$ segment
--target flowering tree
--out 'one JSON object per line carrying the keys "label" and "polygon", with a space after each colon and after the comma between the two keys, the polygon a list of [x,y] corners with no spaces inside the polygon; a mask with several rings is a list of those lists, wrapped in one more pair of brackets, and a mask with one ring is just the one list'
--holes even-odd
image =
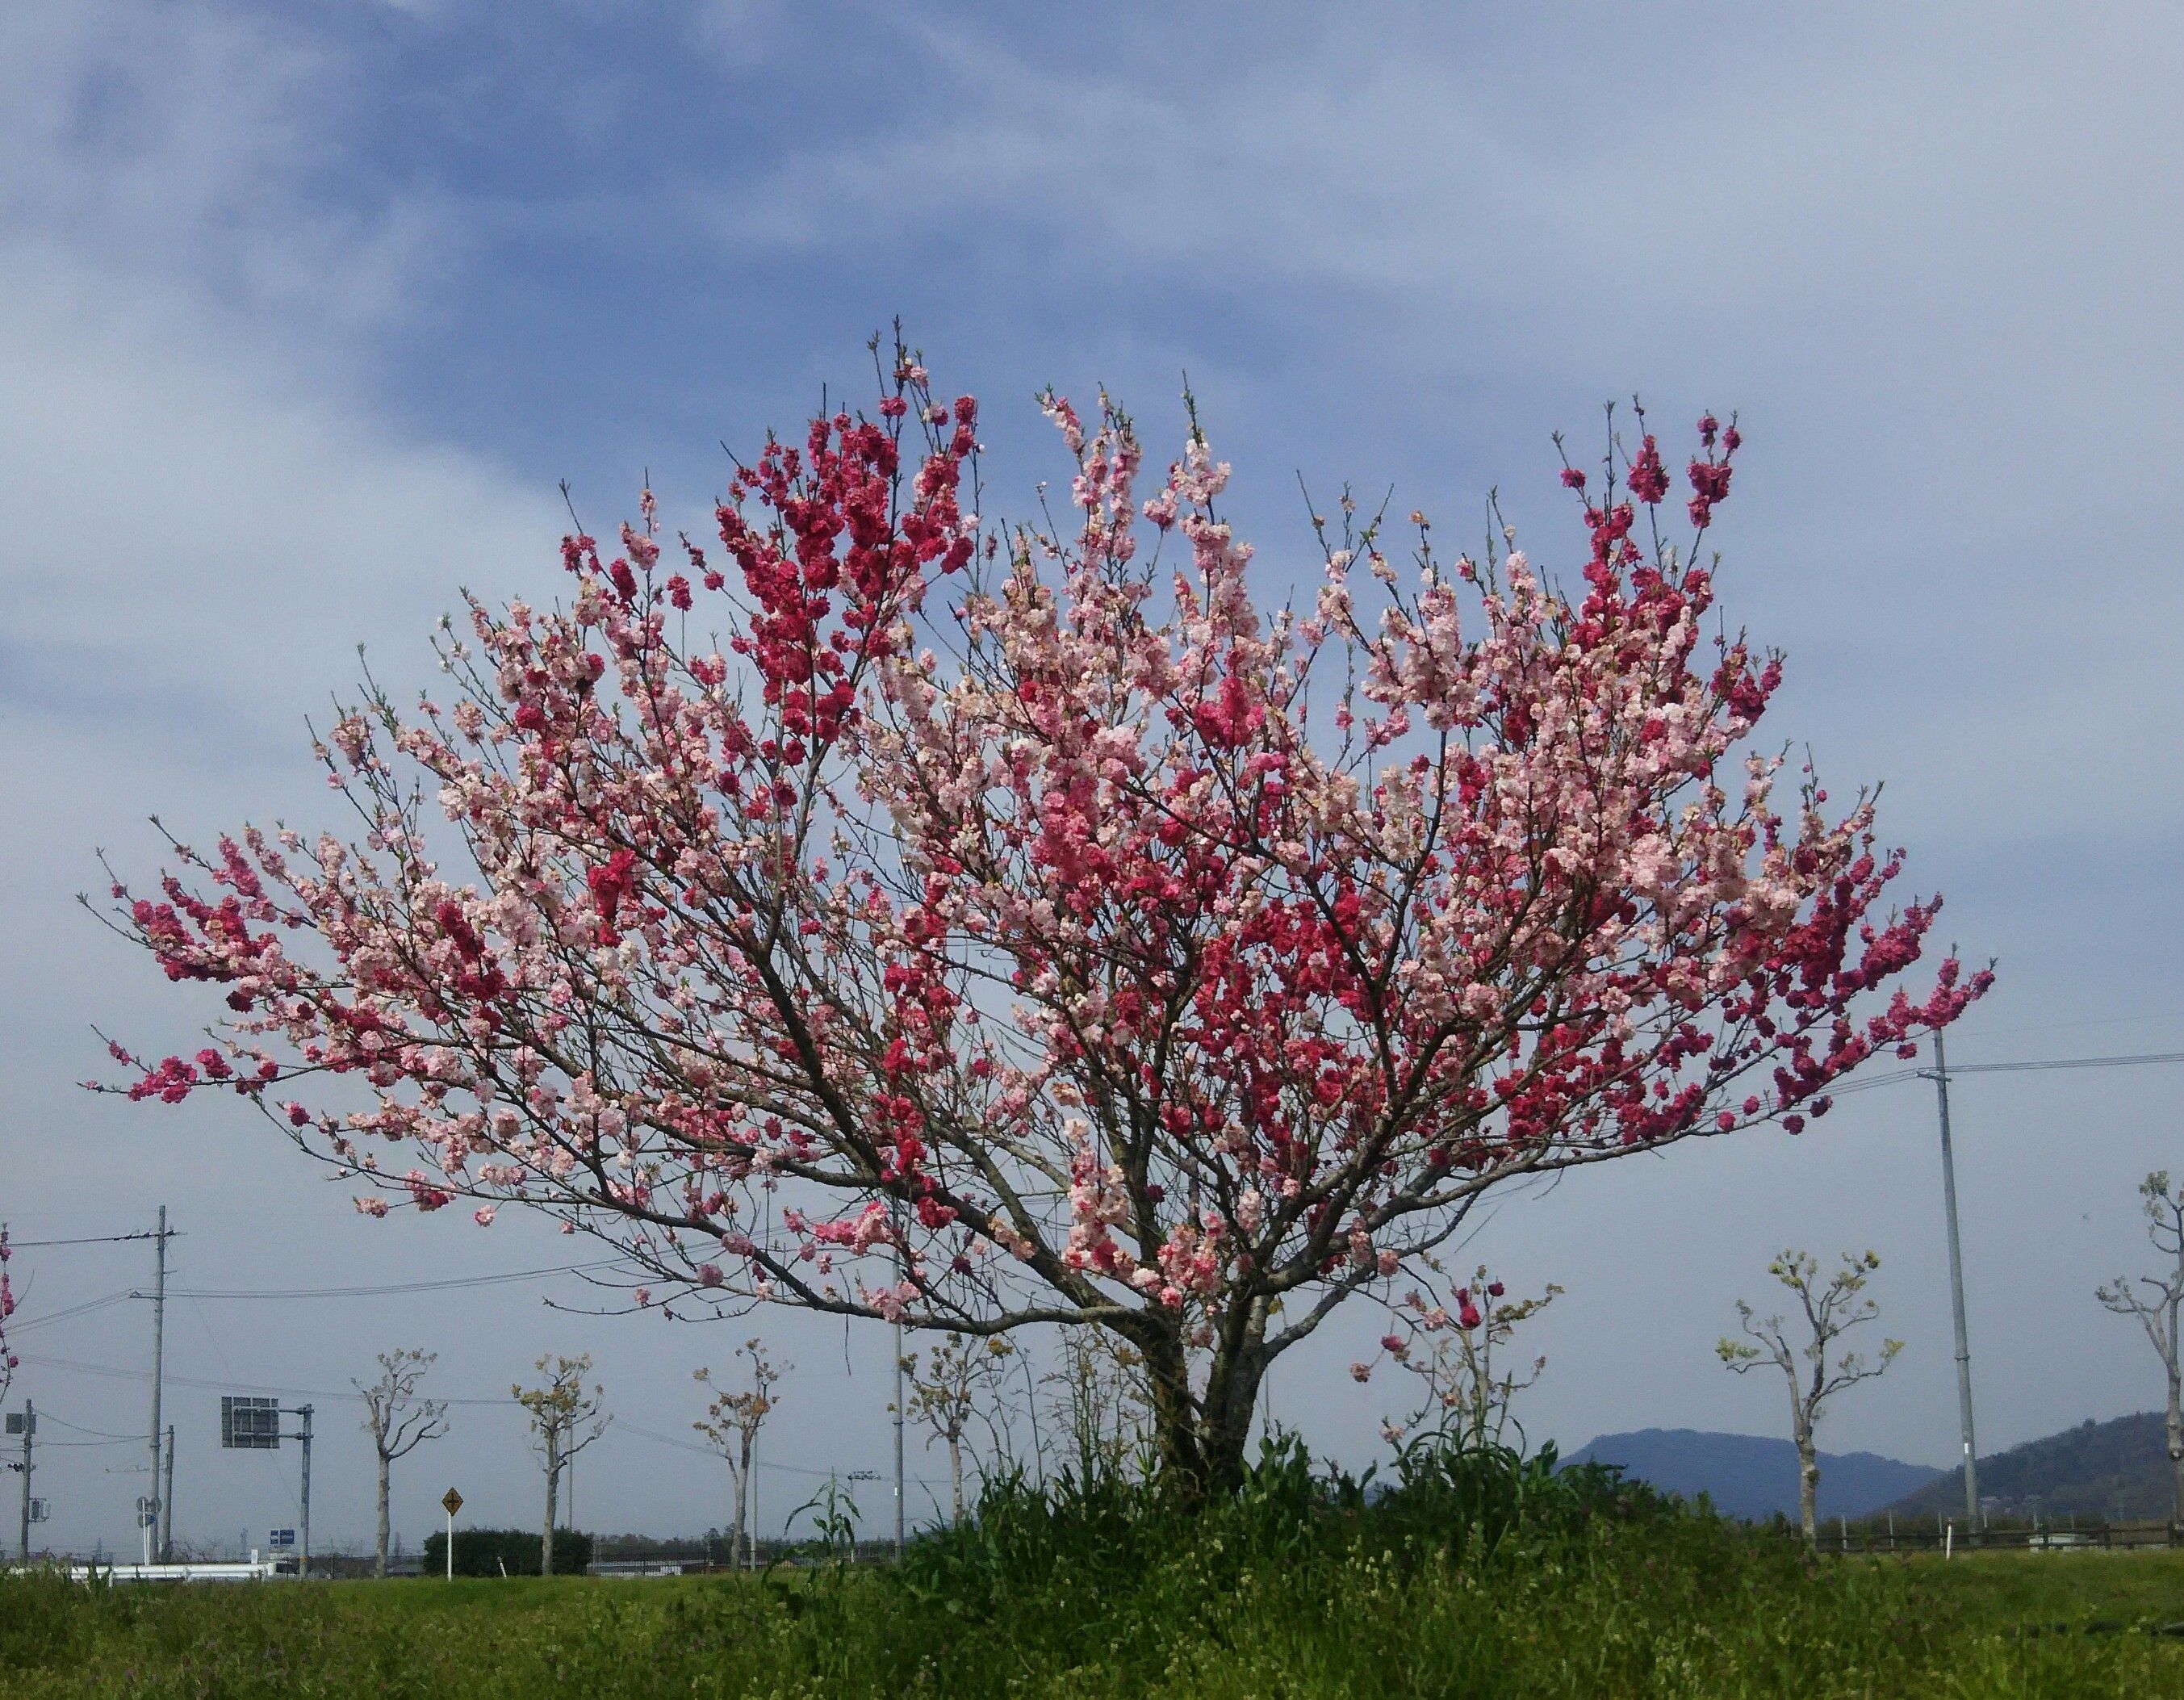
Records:
{"label": "flowering tree", "polygon": [[[1455,1290],[1452,1310],[1413,1288],[1392,1307],[1398,1328],[1381,1338],[1382,1352],[1417,1379],[1422,1402],[1403,1420],[1383,1419],[1383,1435],[1398,1449],[1419,1437],[1471,1450],[1502,1446],[1511,1425],[1515,1395],[1535,1383],[1547,1363],[1543,1355],[1520,1367],[1511,1367],[1505,1358],[1520,1326],[1547,1307],[1564,1290],[1552,1283],[1537,1297],[1517,1299],[1480,1263],[1468,1285]],[[1366,1380],[1372,1365],[1352,1365],[1353,1377]]]}
{"label": "flowering tree", "polygon": [[[731,1544],[731,1566],[750,1564],[755,1544],[748,1523],[753,1456],[757,1434],[776,1404],[773,1391],[785,1372],[766,1358],[759,1339],[748,1340],[738,1354],[750,1360],[750,1386],[735,1392],[716,1390],[705,1417],[692,1425],[728,1462],[735,1497]],[[713,1386],[710,1371],[701,1367],[693,1376],[701,1385]]]}
{"label": "flowering tree", "polygon": [[1886,1339],[1877,1358],[1869,1361],[1852,1352],[1830,1357],[1840,1336],[1878,1318],[1878,1303],[1861,1295],[1880,1260],[1874,1251],[1842,1255],[1841,1266],[1825,1284],[1819,1280],[1819,1264],[1809,1253],[1790,1249],[1769,1262],[1769,1272],[1797,1298],[1803,1327],[1786,1327],[1781,1314],[1758,1318],[1750,1304],[1741,1300],[1736,1304],[1744,1340],[1723,1337],[1715,1349],[1727,1368],[1741,1375],[1759,1363],[1774,1367],[1786,1377],[1792,1409],[1792,1438],[1799,1459],[1801,1527],[1808,1546],[1818,1544],[1816,1425],[1828,1401],[1853,1384],[1883,1374],[1902,1348],[1903,1341]]}
{"label": "flowering tree", "polygon": [[420,1398],[418,1388],[437,1355],[415,1349],[399,1349],[377,1357],[382,1374],[371,1385],[353,1381],[367,1408],[363,1426],[373,1440],[376,1458],[376,1541],[374,1575],[383,1578],[387,1574],[390,1536],[391,1467],[393,1461],[426,1441],[444,1436],[448,1431],[446,1402]]}
{"label": "flowering tree", "polygon": [[1591,540],[1579,582],[1563,588],[1515,551],[1444,560],[1420,515],[1404,543],[1350,500],[1317,526],[1324,579],[1308,610],[1262,610],[1220,499],[1230,475],[1197,426],[1148,500],[1134,426],[1104,399],[1092,428],[1051,392],[1043,400],[1074,461],[1075,522],[986,528],[974,514],[977,413],[899,348],[871,417],[838,411],[738,467],[716,516],[726,559],[660,538],[649,492],[616,551],[568,536],[565,605],[469,606],[467,632],[442,640],[453,696],[404,712],[374,684],[319,750],[364,823],[357,841],[259,828],[192,850],[152,896],[115,884],[116,921],[173,980],[214,982],[231,1012],[211,1045],[148,1064],[115,1047],[139,1098],[232,1088],[370,1190],[359,1207],[526,1205],[614,1241],[639,1272],[638,1301],[729,1309],[760,1299],[978,1335],[1048,1322],[1108,1329],[1145,1362],[1164,1468],[1203,1491],[1235,1481],[1262,1376],[1351,1294],[1399,1279],[1501,1184],[1774,1121],[1796,1132],[1866,1056],[1949,1022],[1986,984],[1947,961],[1916,995],[1895,984],[1919,957],[1937,902],[1880,907],[1901,857],[1877,850],[1869,797],[1834,814],[1810,773],[1786,804],[1779,757],[1751,744],[1781,675],[1780,659],[1708,630],[1716,587],[1700,543],[1729,489],[1738,432],[1702,421],[1683,546],[1663,542],[1670,478],[1654,436],[1565,471]]}
{"label": "flowering tree", "polygon": [[543,1382],[534,1388],[511,1385],[511,1396],[528,1413],[533,1447],[542,1457],[545,1472],[545,1506],[542,1536],[541,1575],[553,1574],[553,1538],[556,1523],[561,1475],[571,1466],[576,1454],[602,1435],[610,1419],[602,1413],[603,1389],[595,1384],[587,1394],[582,1383],[593,1367],[589,1354],[572,1357],[542,1356],[535,1363]]}
{"label": "flowering tree", "polygon": [[2166,1381],[2165,1446],[2172,1469],[2175,1520],[2184,1524],[2184,1353],[2180,1353],[2179,1312],[2184,1310],[2184,1185],[2172,1192],[2167,1171],[2150,1173],[2139,1186],[2151,1242],[2173,1265],[2163,1276],[2119,1277],[2097,1289],[2096,1296],[2107,1309],[2138,1320],[2163,1364]]}

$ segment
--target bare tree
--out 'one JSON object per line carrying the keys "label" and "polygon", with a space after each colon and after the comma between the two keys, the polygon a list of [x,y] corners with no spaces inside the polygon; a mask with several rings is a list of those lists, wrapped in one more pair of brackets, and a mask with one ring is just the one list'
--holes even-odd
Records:
{"label": "bare tree", "polygon": [[390,1533],[390,1464],[425,1441],[442,1437],[448,1432],[446,1402],[418,1397],[418,1387],[437,1355],[411,1348],[377,1355],[382,1374],[371,1385],[352,1380],[367,1405],[364,1428],[373,1438],[377,1459],[376,1576],[387,1576]]}
{"label": "bare tree", "polygon": [[1875,1251],[1842,1254],[1842,1267],[1821,1284],[1818,1261],[1807,1252],[1786,1249],[1769,1265],[1769,1272],[1797,1297],[1803,1318],[1799,1343],[1793,1346],[1781,1315],[1757,1318],[1752,1307],[1740,1299],[1736,1305],[1743,1333],[1752,1344],[1724,1336],[1716,1349],[1726,1366],[1741,1374],[1761,1362],[1774,1364],[1787,1379],[1791,1402],[1792,1435],[1799,1459],[1801,1525],[1808,1545],[1817,1545],[1817,1489],[1820,1476],[1814,1435],[1825,1403],[1852,1384],[1882,1374],[1902,1348],[1902,1340],[1884,1339],[1880,1356],[1870,1363],[1849,1351],[1830,1358],[1833,1345],[1843,1335],[1878,1318],[1878,1303],[1860,1295],[1880,1262]]}
{"label": "bare tree", "polygon": [[1146,1360],[1132,1345],[1106,1330],[1063,1329],[1059,1366],[1039,1379],[1048,1394],[1053,1430],[1066,1467],[1073,1467],[1081,1480],[1148,1471],[1155,1465],[1156,1420]]}
{"label": "bare tree", "polygon": [[2137,1318],[2162,1362],[2166,1379],[2165,1440],[2172,1474],[2174,1520],[2184,1524],[2184,1363],[2179,1361],[2179,1314],[2184,1305],[2184,1184],[2172,1192],[2168,1172],[2150,1173],[2139,1186],[2150,1240],[2156,1250],[2173,1261],[2167,1276],[2119,1277],[2096,1290],[2099,1301],[2115,1313]]}
{"label": "bare tree", "polygon": [[1547,1362],[1541,1355],[1524,1368],[1510,1367],[1506,1357],[1519,1325],[1546,1307],[1564,1289],[1551,1283],[1537,1298],[1510,1299],[1503,1285],[1480,1263],[1468,1285],[1457,1289],[1446,1306],[1414,1290],[1391,1308],[1406,1333],[1383,1336],[1382,1349],[1421,1382],[1422,1403],[1401,1422],[1384,1419],[1383,1435],[1400,1448],[1413,1435],[1429,1435],[1469,1451],[1503,1444],[1512,1423],[1514,1396],[1535,1383]]}
{"label": "bare tree", "polygon": [[545,1514],[542,1538],[541,1575],[553,1574],[552,1540],[557,1517],[561,1474],[577,1453],[601,1435],[609,1420],[601,1409],[603,1389],[595,1383],[588,1395],[582,1384],[593,1366],[589,1354],[575,1357],[543,1356],[535,1362],[543,1384],[534,1388],[512,1387],[511,1394],[529,1414],[533,1447],[544,1459],[546,1480]]}
{"label": "bare tree", "polygon": [[984,1419],[992,1431],[991,1405],[1015,1348],[1006,1339],[993,1336],[978,1343],[952,1330],[928,1356],[921,1370],[917,1353],[908,1354],[902,1362],[912,1388],[905,1406],[906,1416],[925,1424],[949,1448],[953,1520],[960,1524],[963,1513],[963,1447],[974,1419]]}
{"label": "bare tree", "polygon": [[731,1471],[735,1498],[731,1546],[731,1564],[749,1565],[755,1545],[747,1519],[755,1437],[777,1402],[772,1391],[793,1365],[774,1366],[766,1357],[759,1339],[747,1340],[737,1355],[750,1361],[749,1386],[733,1392],[717,1389],[708,1369],[702,1368],[694,1373],[694,1380],[716,1391],[705,1418],[692,1424],[727,1461]]}

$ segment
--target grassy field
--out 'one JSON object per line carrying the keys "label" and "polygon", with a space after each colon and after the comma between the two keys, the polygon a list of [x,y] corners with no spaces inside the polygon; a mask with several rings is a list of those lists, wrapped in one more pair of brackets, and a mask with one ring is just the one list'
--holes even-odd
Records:
{"label": "grassy field", "polygon": [[924,1544],[898,1569],[807,1569],[759,1578],[435,1581],[89,1590],[39,1576],[0,1580],[0,1692],[13,1697],[268,1697],[903,1695],[1477,1696],[2184,1696],[2184,1639],[2159,1631],[2184,1618],[2184,1554],[2016,1553],[1914,1559],[1804,1559],[1791,1542],[1640,1499],[1510,1509],[1452,1500],[1347,1508],[1262,1502],[1185,1518],[1120,1493],[1058,1508],[1030,1495],[990,1502],[980,1528]]}

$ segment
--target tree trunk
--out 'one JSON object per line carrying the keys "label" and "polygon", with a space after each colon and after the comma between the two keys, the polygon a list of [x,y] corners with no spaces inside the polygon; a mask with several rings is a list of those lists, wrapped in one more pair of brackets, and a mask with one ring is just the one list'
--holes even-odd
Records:
{"label": "tree trunk", "polygon": [[2184,1218],[2178,1223],[2177,1274],[2171,1286],[2166,1320],[2167,1349],[2164,1355],[2167,1384],[2165,1441],[2172,1473],[2173,1513],[2176,1523],[2184,1525],[2184,1355],[2180,1355],[2179,1310],[2184,1307]]}
{"label": "tree trunk", "polygon": [[542,1541],[541,1575],[553,1575],[553,1538],[558,1508],[560,1459],[557,1435],[549,1430],[547,1437],[545,1515]]}
{"label": "tree trunk", "polygon": [[1143,1336],[1138,1342],[1145,1361],[1162,1477],[1191,1498],[1206,1497],[1211,1489],[1198,1412],[1190,1396],[1187,1361],[1180,1343],[1172,1333],[1164,1330]]}
{"label": "tree trunk", "polygon": [[961,1525],[963,1512],[962,1477],[960,1435],[950,1435],[949,1441],[952,1501],[952,1524]]}
{"label": "tree trunk", "polygon": [[1239,1351],[1216,1352],[1203,1400],[1194,1400],[1190,1391],[1188,1361],[1178,1334],[1165,1329],[1134,1340],[1145,1357],[1152,1405],[1156,1448],[1163,1480],[1192,1501],[1232,1495],[1243,1483],[1245,1454],[1258,1390],[1266,1366],[1255,1342]]}
{"label": "tree trunk", "polygon": [[735,1500],[732,1535],[732,1569],[750,1569],[747,1544],[746,1517],[750,1469],[750,1443],[747,1435],[742,1443],[740,1464],[734,1472]]}
{"label": "tree trunk", "polygon": [[2175,1521],[2184,1524],[2184,1389],[2178,1371],[2173,1368],[2169,1375],[2165,1430],[2166,1451],[2171,1465]]}
{"label": "tree trunk", "polygon": [[1799,1433],[1796,1438],[1799,1464],[1801,1527],[1808,1548],[1817,1549],[1817,1490],[1820,1477],[1814,1438],[1808,1429]]}
{"label": "tree trunk", "polygon": [[390,1530],[390,1481],[391,1459],[382,1451],[378,1455],[376,1497],[376,1545],[375,1575],[383,1580],[387,1575]]}

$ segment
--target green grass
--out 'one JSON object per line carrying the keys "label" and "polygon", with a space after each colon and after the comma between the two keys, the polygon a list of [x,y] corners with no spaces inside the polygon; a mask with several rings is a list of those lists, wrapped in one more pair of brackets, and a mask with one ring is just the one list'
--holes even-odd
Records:
{"label": "green grass", "polygon": [[67,1697],[585,1696],[2184,1696],[2184,1641],[2153,1632],[2184,1617],[2184,1554],[2029,1553],[1806,1560],[1793,1545],[1591,1480],[1567,1489],[1537,1467],[1452,1469],[1370,1506],[1275,1460],[1236,1504],[1192,1514],[1117,1484],[1045,1500],[1017,1489],[990,1495],[976,1528],[922,1543],[901,1568],[636,1581],[567,1578],[90,1590],[47,1576],[0,1579],[0,1691],[14,1700]]}

